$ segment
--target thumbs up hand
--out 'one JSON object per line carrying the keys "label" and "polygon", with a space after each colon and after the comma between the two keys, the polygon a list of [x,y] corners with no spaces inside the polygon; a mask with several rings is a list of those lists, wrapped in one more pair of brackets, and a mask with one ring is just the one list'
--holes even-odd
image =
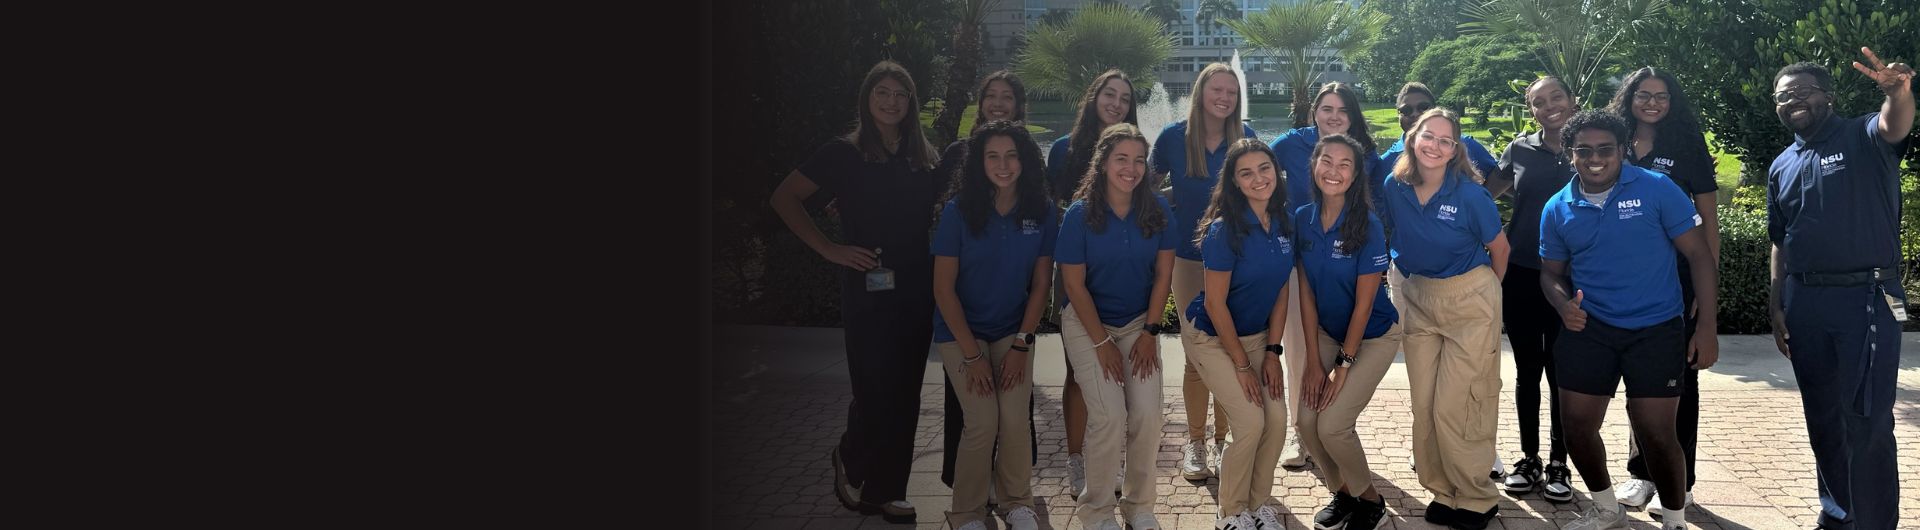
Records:
{"label": "thumbs up hand", "polygon": [[1584,294],[1583,290],[1576,290],[1576,296],[1565,305],[1561,313],[1564,326],[1570,331],[1582,331],[1586,325],[1587,313],[1581,306]]}

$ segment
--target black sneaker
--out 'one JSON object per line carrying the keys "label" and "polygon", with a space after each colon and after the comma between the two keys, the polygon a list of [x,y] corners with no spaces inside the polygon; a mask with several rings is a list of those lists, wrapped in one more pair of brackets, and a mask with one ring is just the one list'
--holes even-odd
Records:
{"label": "black sneaker", "polygon": [[1552,503],[1566,503],[1572,501],[1574,496],[1569,483],[1571,472],[1567,465],[1554,463],[1549,465],[1545,468],[1546,479],[1542,492],[1542,496]]}
{"label": "black sneaker", "polygon": [[1453,520],[1449,527],[1459,530],[1484,530],[1499,511],[1497,504],[1484,513],[1465,510],[1455,510]]}
{"label": "black sneaker", "polygon": [[1344,492],[1336,491],[1331,497],[1329,503],[1321,510],[1317,514],[1314,519],[1314,525],[1317,530],[1338,530],[1342,528],[1355,508],[1356,499]]}
{"label": "black sneaker", "polygon": [[1524,494],[1532,491],[1541,481],[1542,470],[1541,463],[1537,456],[1529,456],[1514,463],[1512,472],[1507,475],[1503,483],[1503,490],[1513,494]]}
{"label": "black sneaker", "polygon": [[1387,523],[1384,499],[1377,503],[1354,497],[1351,504],[1352,512],[1345,524],[1345,530],[1377,530]]}
{"label": "black sneaker", "polygon": [[1428,504],[1423,519],[1432,525],[1445,526],[1450,525],[1456,517],[1457,510],[1449,506],[1433,501]]}

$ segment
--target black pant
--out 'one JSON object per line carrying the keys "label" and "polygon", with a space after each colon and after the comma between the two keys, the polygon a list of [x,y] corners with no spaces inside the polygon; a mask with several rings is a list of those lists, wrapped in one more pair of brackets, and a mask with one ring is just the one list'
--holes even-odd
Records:
{"label": "black pant", "polygon": [[[951,378],[947,376],[945,388],[945,417],[946,421],[941,481],[951,488],[954,478],[954,466],[957,455],[957,451],[965,424],[963,412]],[[1038,452],[1037,431],[1033,414],[1036,400],[1029,399],[1029,418],[1032,455],[1032,463],[1036,465]],[[994,458],[998,458],[996,442]],[[1027,377],[1031,378],[1033,374],[1029,373]]]}
{"label": "black pant", "polygon": [[[1686,483],[1689,492],[1696,482],[1695,465],[1696,447],[1699,409],[1698,371],[1690,368],[1685,371],[1682,391],[1676,415],[1676,433],[1683,450],[1686,464]],[[1689,271],[1685,267],[1683,258],[1681,264],[1683,303],[1683,312],[1686,340],[1690,342],[1694,338],[1697,321],[1689,312],[1694,299]],[[1645,460],[1637,444],[1630,444],[1630,456],[1627,462],[1627,471],[1635,479],[1650,480]]]}
{"label": "black pant", "polygon": [[861,489],[861,502],[880,504],[905,499],[919,412],[919,389],[931,346],[933,305],[930,264],[902,266],[889,262],[895,273],[895,290],[866,292],[863,273],[843,269],[841,308],[853,398],[849,408],[847,429],[838,445],[851,483]]}
{"label": "black pant", "polygon": [[1513,349],[1516,369],[1516,405],[1523,454],[1537,457],[1539,450],[1540,391],[1539,382],[1544,372],[1548,384],[1550,417],[1550,461],[1565,461],[1567,452],[1565,440],[1561,436],[1561,411],[1557,398],[1559,388],[1551,349],[1563,327],[1557,312],[1547,302],[1539,284],[1540,270],[1510,264],[1503,282],[1503,317],[1508,337]]}

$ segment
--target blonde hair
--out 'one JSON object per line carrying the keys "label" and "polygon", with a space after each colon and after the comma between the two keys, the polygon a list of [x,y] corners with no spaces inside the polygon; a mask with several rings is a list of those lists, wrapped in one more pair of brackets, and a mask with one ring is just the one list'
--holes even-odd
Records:
{"label": "blonde hair", "polygon": [[[1187,173],[1190,178],[1212,178],[1216,176],[1207,173],[1206,161],[1206,151],[1214,146],[1204,145],[1206,134],[1202,129],[1206,115],[1202,96],[1206,84],[1214,75],[1223,74],[1235,77],[1236,82],[1239,77],[1228,64],[1215,62],[1208,65],[1199,73],[1193,86],[1187,123],[1185,143],[1187,163]],[[1223,142],[1230,146],[1242,138],[1243,131],[1242,118],[1246,110],[1236,100],[1234,112],[1221,123]]]}
{"label": "blonde hair", "polygon": [[1476,183],[1484,183],[1484,178],[1469,160],[1464,145],[1459,139],[1461,128],[1459,115],[1453,111],[1442,107],[1436,107],[1423,113],[1414,121],[1414,125],[1407,133],[1407,145],[1403,154],[1392,169],[1392,176],[1404,184],[1411,186],[1421,185],[1424,181],[1414,160],[1416,146],[1420,133],[1425,132],[1428,120],[1438,118],[1447,120],[1453,127],[1456,135],[1453,155],[1447,166],[1447,171],[1463,174]]}

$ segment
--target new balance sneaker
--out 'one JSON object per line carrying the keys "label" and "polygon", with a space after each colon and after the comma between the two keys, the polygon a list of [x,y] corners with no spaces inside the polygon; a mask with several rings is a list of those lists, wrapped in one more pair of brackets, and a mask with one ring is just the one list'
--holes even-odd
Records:
{"label": "new balance sneaker", "polygon": [[1297,438],[1290,438],[1283,454],[1284,458],[1281,463],[1282,466],[1289,469],[1296,469],[1304,467],[1310,461],[1310,457],[1298,442]]}
{"label": "new balance sneaker", "polygon": [[1280,512],[1271,505],[1263,505],[1251,512],[1252,516],[1260,530],[1284,530],[1285,526],[1279,519]]}
{"label": "new balance sneaker", "polygon": [[1541,482],[1542,468],[1541,463],[1537,456],[1529,456],[1514,463],[1512,472],[1506,475],[1503,484],[1503,490],[1513,494],[1524,494],[1532,491]]}
{"label": "new balance sneaker", "polygon": [[1565,526],[1562,530],[1610,530],[1627,528],[1625,511],[1616,503],[1610,510],[1596,503],[1572,522]]}
{"label": "new balance sneaker", "polygon": [[1163,530],[1153,513],[1147,512],[1137,515],[1129,521],[1128,530]]}
{"label": "new balance sneaker", "polygon": [[1556,462],[1548,465],[1545,469],[1546,478],[1542,490],[1542,496],[1549,501],[1555,503],[1564,503],[1572,501],[1574,497],[1570,484],[1571,471],[1565,464]]}
{"label": "new balance sneaker", "polygon": [[1252,516],[1247,512],[1243,511],[1241,513],[1220,518],[1216,522],[1214,526],[1215,530],[1257,530],[1258,527]]}
{"label": "new balance sneaker", "polygon": [[1384,526],[1387,521],[1384,499],[1377,503],[1355,498],[1352,503],[1353,509],[1345,523],[1345,530],[1376,530]]}
{"label": "new balance sneaker", "polygon": [[1638,508],[1645,507],[1657,490],[1650,481],[1630,478],[1615,487],[1618,497],[1618,503],[1631,508]]}
{"label": "new balance sneaker", "polygon": [[1067,468],[1067,473],[1070,486],[1075,496],[1077,497],[1084,493],[1086,487],[1084,455],[1078,453],[1072,453],[1068,455]]}
{"label": "new balance sneaker", "polygon": [[1314,519],[1314,525],[1317,530],[1341,530],[1353,511],[1355,498],[1344,492],[1337,491],[1331,496],[1327,505],[1317,513]]}
{"label": "new balance sneaker", "polygon": [[1031,508],[1024,506],[1018,506],[1011,510],[1003,516],[1009,530],[1038,530],[1037,517],[1035,513]]}
{"label": "new balance sneaker", "polygon": [[1208,467],[1208,452],[1206,443],[1202,441],[1193,441],[1184,445],[1182,449],[1181,472],[1184,478],[1191,481],[1201,481],[1213,476],[1214,472]]}

